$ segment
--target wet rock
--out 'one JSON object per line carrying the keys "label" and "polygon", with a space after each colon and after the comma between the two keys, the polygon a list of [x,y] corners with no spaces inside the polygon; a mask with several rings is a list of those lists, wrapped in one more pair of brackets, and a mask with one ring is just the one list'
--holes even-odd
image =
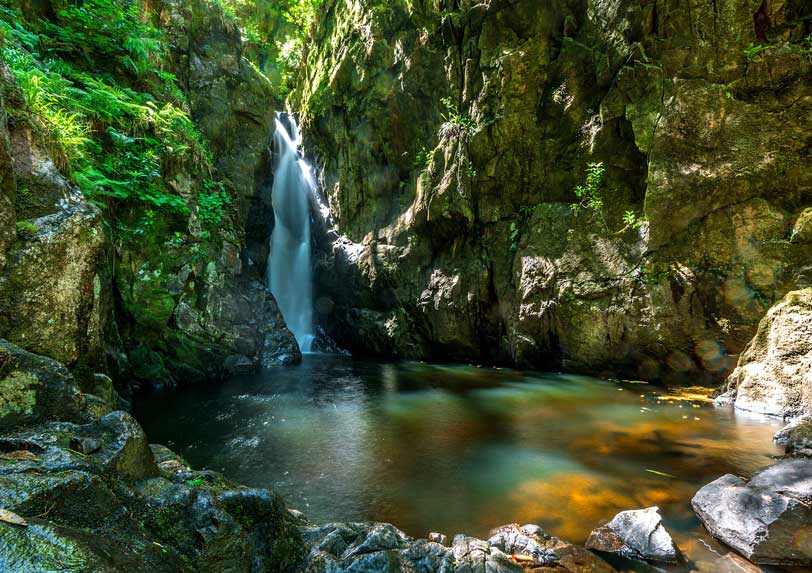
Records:
{"label": "wet rock", "polygon": [[264,337],[261,352],[261,365],[266,368],[275,366],[296,364],[301,362],[302,355],[294,335],[288,328],[273,296],[269,291],[265,291],[265,298],[264,311],[261,316],[261,323],[260,332]]}
{"label": "wet rock", "polygon": [[93,534],[85,530],[34,520],[29,527],[18,527],[0,523],[0,570],[18,573],[46,573],[56,571],[63,573],[117,573],[123,571],[148,571],[158,573],[193,573],[193,569],[172,548],[162,547],[137,536],[117,538]]}
{"label": "wet rock", "polygon": [[71,449],[87,455],[97,451],[101,447],[98,441],[92,438],[86,437],[82,437],[78,438],[71,438],[70,445]]}
{"label": "wet rock", "polygon": [[691,501],[694,510],[710,533],[755,563],[767,565],[791,565],[808,566],[812,563],[812,459],[791,459],[782,461],[756,473],[749,481],[730,474],[721,477],[700,489]]}
{"label": "wet rock", "polygon": [[812,413],[812,288],[788,293],[782,300],[772,307],[760,323],[756,334],[740,357],[738,365],[727,381],[726,397],[739,409],[776,416],[789,417]]}
{"label": "wet rock", "polygon": [[[147,448],[141,429],[127,413],[114,412],[91,424],[51,423],[0,437],[0,451],[27,451],[29,455],[0,464],[0,505],[24,517],[31,527],[12,529],[0,522],[0,570],[44,573],[48,571],[149,571],[177,573],[191,571],[249,571],[290,572],[301,557],[302,545],[296,521],[288,514],[280,498],[268,490],[237,487],[214,472],[194,472],[180,457],[163,447]],[[87,455],[72,448],[78,441],[96,441],[100,447]],[[59,550],[64,554],[64,569],[49,565]],[[152,451],[161,463],[156,467]],[[152,563],[162,555],[164,561]]]}
{"label": "wet rock", "polygon": [[590,552],[547,535],[537,526],[508,525],[496,529],[488,541],[458,534],[449,545],[445,535],[432,533],[429,540],[415,540],[388,524],[348,523],[334,523],[321,526],[303,527],[303,538],[309,550],[304,569],[307,573],[350,573],[419,571],[429,573],[518,573],[528,568],[539,572],[580,573],[615,573],[612,567]]}
{"label": "wet rock", "polygon": [[192,474],[191,468],[186,460],[165,446],[156,444],[150,444],[151,451],[160,471],[162,476],[171,480],[178,479],[188,479]]}
{"label": "wet rock", "polygon": [[453,556],[455,567],[454,571],[493,571],[499,573],[510,573],[523,571],[523,566],[496,547],[492,548],[488,542],[464,535],[455,535],[449,552]]}
{"label": "wet rock", "polygon": [[293,518],[297,525],[305,526],[309,523],[307,518],[305,514],[299,510],[291,508],[288,508],[289,515]]}
{"label": "wet rock", "polygon": [[802,416],[793,420],[783,428],[777,432],[774,438],[774,442],[778,445],[784,447],[787,455],[812,457],[812,416]]}
{"label": "wet rock", "polygon": [[517,554],[531,558],[534,564],[541,565],[548,565],[556,562],[559,558],[555,553],[543,545],[544,532],[538,526],[528,525],[521,527],[510,525],[496,529],[488,540],[489,546],[497,548],[510,555]]}
{"label": "wet rock", "polygon": [[135,481],[156,475],[158,471],[154,458],[144,431],[132,416],[124,412],[117,411],[105,416],[86,428],[91,440],[101,442],[101,447],[92,454],[94,462],[99,464],[106,472],[110,472],[122,479],[129,481]]}
{"label": "wet rock", "polygon": [[446,547],[450,545],[448,538],[446,535],[436,532],[430,532],[427,537],[428,541],[442,545]]}
{"label": "wet rock", "polygon": [[663,525],[658,507],[651,507],[646,509],[625,511],[618,514],[607,524],[593,531],[586,543],[586,548],[609,553],[616,554],[625,558],[659,562],[677,562],[681,554]]}
{"label": "wet rock", "polygon": [[73,377],[64,366],[52,359],[30,353],[0,338],[0,429],[19,425],[58,419],[77,421],[90,419],[85,402]]}

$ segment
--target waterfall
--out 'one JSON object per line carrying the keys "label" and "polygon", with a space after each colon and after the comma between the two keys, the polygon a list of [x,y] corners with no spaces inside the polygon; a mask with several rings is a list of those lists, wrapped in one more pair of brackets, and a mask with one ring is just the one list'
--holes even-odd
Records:
{"label": "waterfall", "polygon": [[272,192],[272,203],[275,219],[275,223],[270,242],[270,251],[267,270],[267,284],[276,299],[285,321],[296,338],[302,352],[309,352],[314,338],[312,284],[310,213],[310,197],[315,191],[315,182],[309,165],[299,153],[299,134],[295,119],[290,115],[276,112],[274,140],[274,178]]}

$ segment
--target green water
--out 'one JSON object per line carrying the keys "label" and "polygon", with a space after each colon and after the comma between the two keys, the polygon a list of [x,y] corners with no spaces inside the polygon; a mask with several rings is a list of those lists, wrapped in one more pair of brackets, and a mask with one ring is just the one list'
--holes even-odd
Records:
{"label": "green water", "polygon": [[715,571],[716,554],[727,551],[706,535],[690,509],[690,499],[700,486],[727,472],[748,476],[780,453],[771,443],[779,422],[716,409],[698,396],[666,399],[668,390],[647,384],[615,382],[580,376],[413,363],[382,364],[329,356],[309,355],[300,367],[267,371],[255,376],[235,378],[222,385],[160,393],[136,403],[136,412],[152,441],[172,446],[194,466],[217,470],[246,485],[270,487],[283,494],[289,506],[305,512],[311,520],[371,520],[392,522],[411,535],[421,537],[432,531],[486,536],[491,528],[510,522],[537,523],[551,533],[572,542],[583,543],[591,530],[619,511],[658,505],[674,538],[692,561],[672,571]]}

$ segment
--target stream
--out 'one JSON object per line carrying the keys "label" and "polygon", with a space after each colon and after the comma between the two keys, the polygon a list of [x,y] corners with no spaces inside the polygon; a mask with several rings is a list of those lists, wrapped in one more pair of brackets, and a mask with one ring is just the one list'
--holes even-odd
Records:
{"label": "stream", "polygon": [[306,355],[302,366],[235,378],[224,384],[159,391],[136,402],[134,411],[152,441],[172,447],[196,467],[217,470],[245,485],[272,488],[313,521],[390,521],[412,536],[423,537],[431,531],[486,537],[490,529],[510,522],[533,523],[568,541],[583,545],[591,530],[623,510],[659,505],[668,530],[692,562],[667,569],[671,571],[715,571],[716,554],[727,551],[706,534],[689,506],[696,489],[727,472],[748,476],[781,452],[772,445],[772,436],[782,425],[777,421],[714,408],[700,388],[678,392],[643,383],[608,381],[590,377],[465,366],[364,362],[341,356]]}

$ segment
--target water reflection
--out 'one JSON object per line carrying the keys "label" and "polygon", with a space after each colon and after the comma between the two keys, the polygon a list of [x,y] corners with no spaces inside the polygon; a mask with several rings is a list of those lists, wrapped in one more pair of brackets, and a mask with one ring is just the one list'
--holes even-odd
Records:
{"label": "water reflection", "polygon": [[688,504],[698,487],[726,472],[748,475],[771,461],[776,422],[714,409],[696,390],[677,397],[645,384],[615,383],[581,376],[527,373],[462,366],[360,363],[343,357],[309,356],[301,367],[234,379],[223,386],[189,389],[141,401],[136,411],[152,440],[172,445],[195,466],[217,469],[245,484],[273,487],[314,520],[389,520],[416,537],[434,531],[485,536],[492,527],[511,522],[533,522],[570,541],[583,543],[593,528],[619,511],[659,504],[671,531],[696,562],[681,570],[697,570],[699,563],[715,562],[713,551],[725,552],[703,533]]}

